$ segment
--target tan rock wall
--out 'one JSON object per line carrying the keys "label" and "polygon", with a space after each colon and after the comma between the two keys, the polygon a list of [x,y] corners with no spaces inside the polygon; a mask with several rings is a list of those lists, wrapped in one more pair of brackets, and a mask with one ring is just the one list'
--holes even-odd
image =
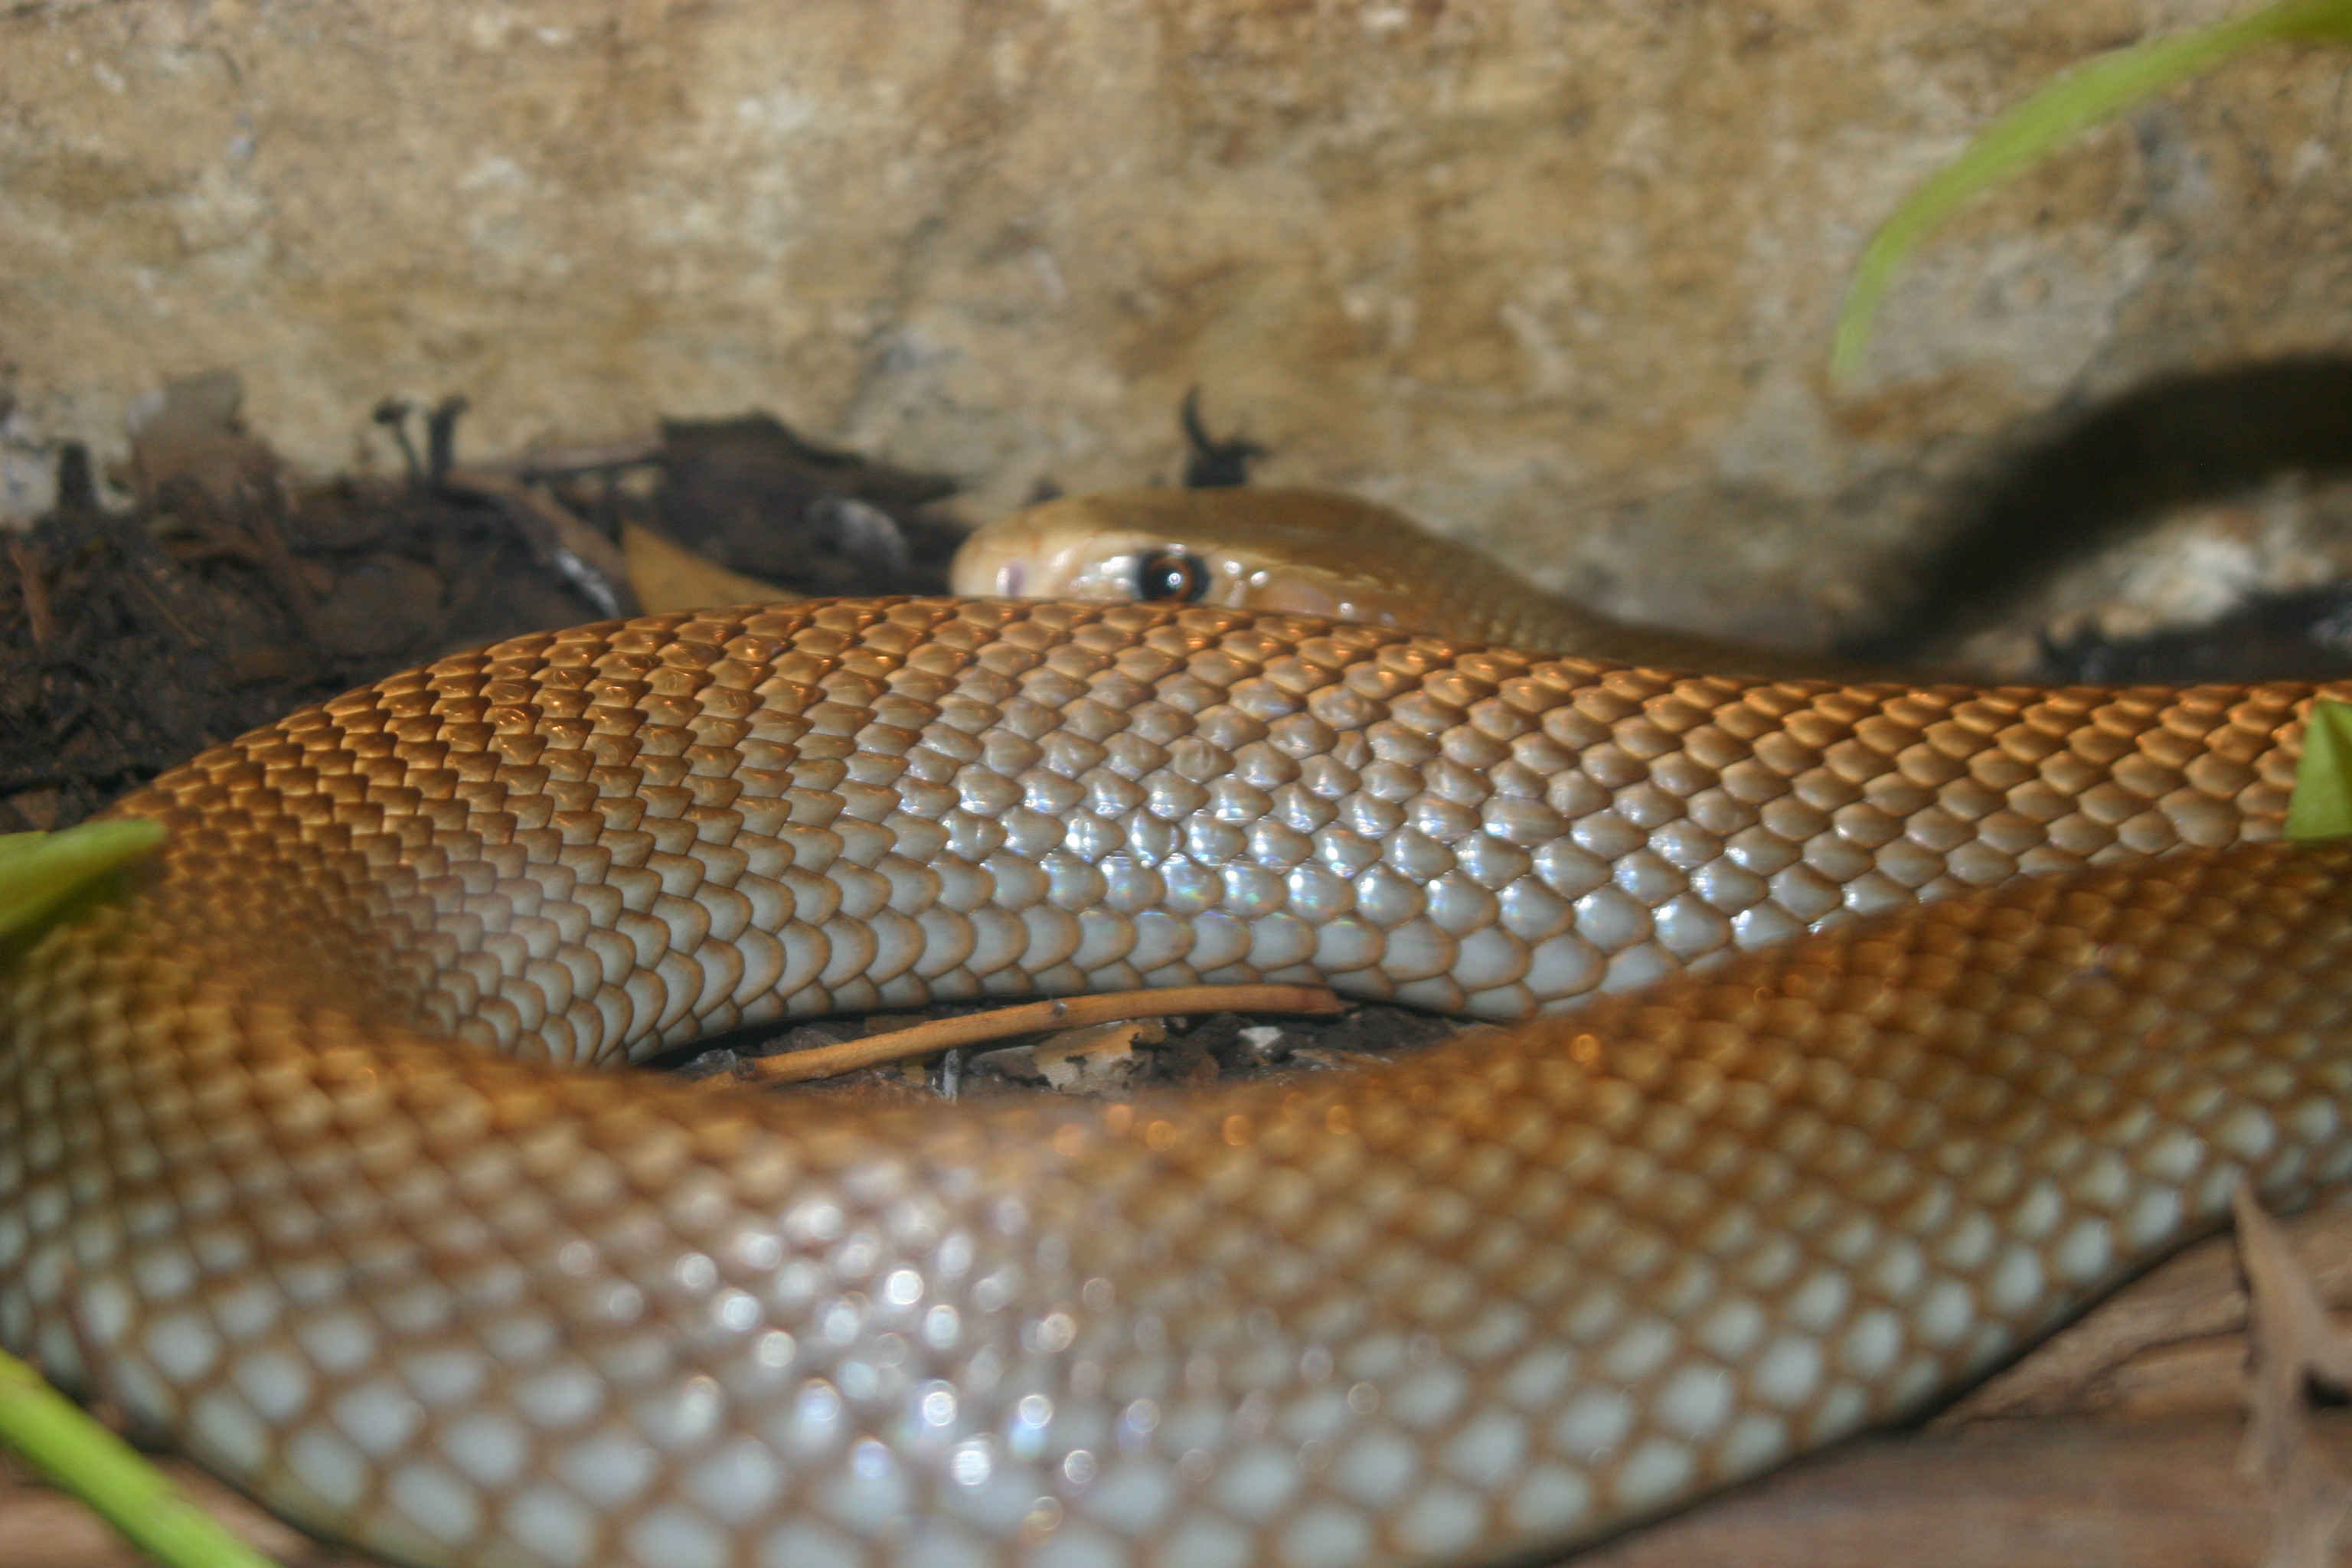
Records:
{"label": "tan rock wall", "polygon": [[1265,478],[1348,486],[1402,506],[1619,611],[1801,641],[1863,621],[1880,584],[1937,525],[1948,489],[2041,410],[2163,372],[2336,344],[2352,336],[2344,54],[2283,53],[2245,61],[2088,142],[1955,226],[1898,287],[1862,386],[1835,398],[1822,372],[1827,330],[1854,254],[1878,216],[1997,110],[2085,52],[2237,8],[2204,0],[692,0],[131,1],[0,6],[0,377],[9,395],[0,505],[37,503],[49,449],[70,436],[118,453],[125,404],[165,377],[225,364],[243,373],[254,425],[310,468],[392,461],[367,417],[379,397],[467,393],[473,454],[634,433],[656,418],[770,407],[810,434],[967,479],[972,516],[992,515],[1047,478],[1073,489],[1173,474],[1175,405],[1197,383],[1213,420],[1275,447]]}

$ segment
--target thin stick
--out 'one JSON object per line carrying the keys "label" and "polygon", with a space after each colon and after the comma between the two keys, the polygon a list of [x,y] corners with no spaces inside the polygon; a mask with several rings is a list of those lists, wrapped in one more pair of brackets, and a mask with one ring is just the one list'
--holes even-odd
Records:
{"label": "thin stick", "polygon": [[752,1059],[743,1064],[754,1076],[776,1083],[808,1081],[980,1042],[1050,1030],[1153,1017],[1224,1011],[1327,1015],[1343,1012],[1349,1004],[1323,988],[1291,984],[1204,985],[1109,993],[1031,1003],[970,1016],[936,1019],[913,1026],[809,1050]]}
{"label": "thin stick", "polygon": [[555,496],[502,472],[467,468],[450,468],[439,476],[442,488],[490,500],[501,507],[541,563],[556,569],[605,615],[624,617],[640,613],[623,550],[577,517]]}
{"label": "thin stick", "polygon": [[17,575],[32,640],[37,649],[44,647],[57,638],[57,624],[39,560],[21,534],[11,533],[7,548]]}

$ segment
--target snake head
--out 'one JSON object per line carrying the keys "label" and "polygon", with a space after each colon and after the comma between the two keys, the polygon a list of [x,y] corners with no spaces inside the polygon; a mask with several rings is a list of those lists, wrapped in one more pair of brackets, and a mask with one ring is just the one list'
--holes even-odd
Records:
{"label": "snake head", "polygon": [[1316,490],[1245,488],[1201,490],[1157,489],[1102,492],[1062,498],[1015,512],[974,532],[960,549],[951,570],[952,590],[962,595],[1109,601],[1181,602],[1397,626],[1416,626],[1408,606],[1428,596],[1427,559],[1433,551],[1454,551],[1397,513],[1350,497]]}

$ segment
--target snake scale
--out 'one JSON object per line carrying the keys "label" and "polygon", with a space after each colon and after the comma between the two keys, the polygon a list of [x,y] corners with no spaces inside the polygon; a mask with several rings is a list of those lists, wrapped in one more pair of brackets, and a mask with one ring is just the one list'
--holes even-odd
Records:
{"label": "snake scale", "polygon": [[[713,1568],[1220,1568],[1485,1562],[1571,1545],[1923,1403],[2217,1216],[2239,1178],[2299,1203],[2346,1176],[2352,898],[2344,855],[2274,845],[2313,689],[2011,689],[1688,676],[1228,607],[912,598],[710,610],[524,637],[390,679],[208,752],[121,804],[173,830],[137,891],[47,937],[0,981],[0,1342],[122,1409],[294,1519],[407,1563]],[[882,1110],[593,1070],[743,1022],[937,1000],[1265,976],[1511,1021],[1390,1066],[1166,1101]]]}

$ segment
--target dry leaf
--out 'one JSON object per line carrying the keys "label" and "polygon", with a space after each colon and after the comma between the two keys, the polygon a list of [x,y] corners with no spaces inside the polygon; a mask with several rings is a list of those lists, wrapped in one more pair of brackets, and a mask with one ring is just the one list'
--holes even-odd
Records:
{"label": "dry leaf", "polygon": [[142,498],[152,501],[164,484],[174,479],[192,479],[217,500],[233,500],[246,484],[265,480],[276,471],[277,460],[268,446],[247,431],[240,417],[243,392],[241,379],[234,370],[217,369],[166,383],[162,390],[135,398],[127,413],[133,477]]}
{"label": "dry leaf", "polygon": [[803,595],[722,566],[651,530],[624,522],[622,542],[630,583],[645,612],[687,611],[721,605],[795,601]]}
{"label": "dry leaf", "polygon": [[1717,1499],[1545,1568],[2248,1568],[2260,1550],[2266,1528],[2263,1500],[2231,1463],[2241,1423],[2234,1415],[2141,1422],[2057,1419],[1992,1422],[1967,1429],[1868,1436],[1840,1445]]}
{"label": "dry leaf", "polygon": [[[2000,1420],[2073,1415],[2141,1417],[2242,1411],[2248,1307],[2234,1236],[2224,1233],[2197,1244],[2118,1291],[1936,1418],[1935,1426],[1948,1427]],[[2352,1303],[2352,1207],[2338,1205],[2300,1214],[2282,1226],[2302,1268],[2312,1276],[2348,1331],[2352,1327],[2343,1310]]]}
{"label": "dry leaf", "polygon": [[2315,1381],[2341,1391],[2352,1387],[2352,1339],[2333,1324],[2316,1282],[2290,1248],[2281,1229],[2262,1208],[2249,1184],[2241,1184],[2232,1199],[2240,1252],[2252,1305],[2251,1352],[2246,1384],[2248,1425],[2240,1461],[2242,1471],[2264,1482],[2272,1501],[2272,1533],[2263,1568],[2325,1568],[2336,1560],[2336,1547],[2352,1513],[2352,1481],[2337,1454],[2311,1436],[2308,1407]]}
{"label": "dry leaf", "polygon": [[1124,1086],[1140,1064],[1135,1053],[1136,1046],[1157,1044],[1166,1039],[1165,1023],[1156,1018],[1096,1025],[1063,1031],[1034,1043],[985,1053],[976,1062],[1012,1078],[1033,1081],[1041,1079],[1056,1092],[1076,1094],[1114,1090]]}

